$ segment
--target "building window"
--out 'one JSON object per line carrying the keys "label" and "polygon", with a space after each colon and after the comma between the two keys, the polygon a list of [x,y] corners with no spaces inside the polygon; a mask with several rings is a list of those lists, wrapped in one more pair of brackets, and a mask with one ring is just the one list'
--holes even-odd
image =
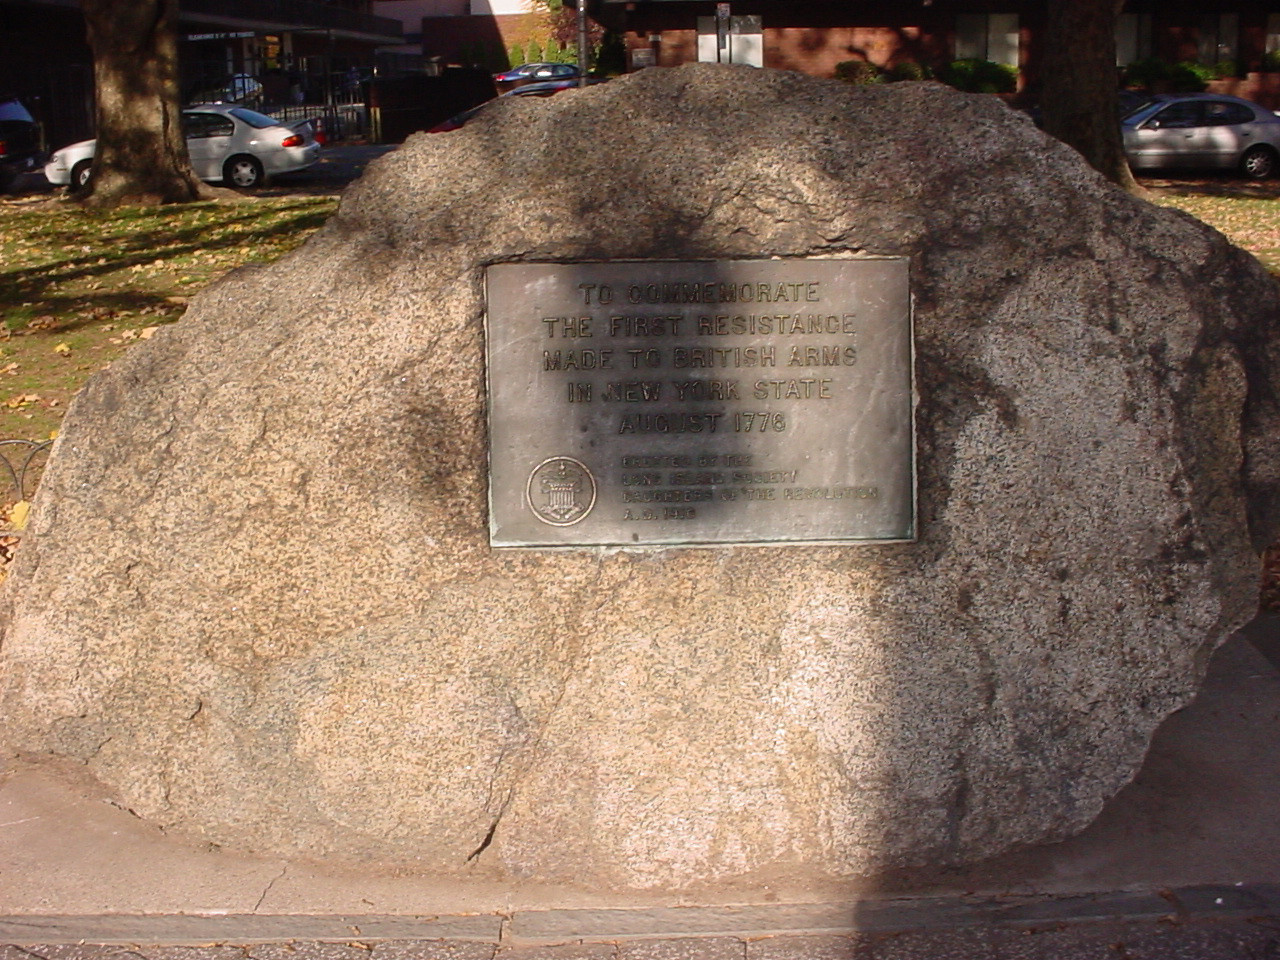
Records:
{"label": "building window", "polygon": [[956,32],[955,55],[957,59],[972,59],[987,60],[1008,65],[1017,68],[1019,64],[1019,23],[1017,14],[959,14],[956,19]]}
{"label": "building window", "polygon": [[1238,55],[1239,15],[1235,13],[1207,14],[1201,17],[1198,50],[1198,62],[1207,65],[1212,65],[1225,61],[1235,61]]}
{"label": "building window", "polygon": [[1119,16],[1116,29],[1117,65],[1122,66],[1153,57],[1153,35],[1151,14],[1145,13],[1140,14],[1124,13]]}

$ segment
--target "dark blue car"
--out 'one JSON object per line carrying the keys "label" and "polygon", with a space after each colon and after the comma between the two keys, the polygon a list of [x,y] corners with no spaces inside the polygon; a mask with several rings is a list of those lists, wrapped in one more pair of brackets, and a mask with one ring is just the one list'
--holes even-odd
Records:
{"label": "dark blue car", "polygon": [[502,73],[494,75],[494,82],[507,87],[543,81],[570,80],[581,76],[577,66],[572,64],[540,62],[520,65]]}
{"label": "dark blue car", "polygon": [[0,99],[0,190],[5,189],[19,173],[34,169],[40,164],[40,141],[39,128],[31,115],[17,99]]}

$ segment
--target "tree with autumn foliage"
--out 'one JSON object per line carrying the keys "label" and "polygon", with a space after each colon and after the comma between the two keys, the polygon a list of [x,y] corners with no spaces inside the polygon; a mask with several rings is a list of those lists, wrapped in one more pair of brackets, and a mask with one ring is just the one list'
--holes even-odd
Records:
{"label": "tree with autumn foliage", "polygon": [[1099,172],[1128,191],[1138,193],[1143,189],[1136,183],[1125,156],[1117,112],[1116,23],[1125,0],[1048,0],[1043,40],[1041,105],[1044,130],[1077,150]]}
{"label": "tree with autumn foliage", "polygon": [[91,178],[83,195],[85,203],[96,206],[185,202],[210,197],[211,191],[192,171],[183,131],[179,91],[176,29],[179,0],[80,0],[95,68],[97,138]]}
{"label": "tree with autumn foliage", "polygon": [[[567,3],[562,0],[539,0],[539,4],[546,12],[548,28],[552,39],[563,49],[576,49],[578,42],[577,9],[573,3]],[[605,34],[605,29],[588,17],[587,26],[589,47],[591,51],[598,50]]]}

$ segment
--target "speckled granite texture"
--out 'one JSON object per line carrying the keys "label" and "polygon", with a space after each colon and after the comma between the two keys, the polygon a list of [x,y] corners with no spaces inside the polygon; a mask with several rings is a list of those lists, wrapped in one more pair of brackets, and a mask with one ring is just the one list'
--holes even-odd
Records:
{"label": "speckled granite texture", "polygon": [[[504,103],[456,133],[414,137],[347,191],[339,214],[303,248],[274,266],[237,271],[196,299],[184,319],[97,376],[74,402],[5,596],[0,736],[11,753],[79,758],[139,816],[225,844],[284,853],[397,860],[439,874],[541,879],[636,890],[842,877],[902,864],[960,862],[1079,831],[1136,771],[1155,725],[1192,697],[1209,651],[1256,607],[1256,547],[1276,534],[1276,288],[1256,263],[1199,222],[1121,194],[999,101],[922,83],[861,89],[786,73],[707,65],[655,70],[544,101]],[[487,544],[482,264],[511,260],[830,256],[862,252],[910,257],[916,319],[920,541],[913,545],[495,553]]]}

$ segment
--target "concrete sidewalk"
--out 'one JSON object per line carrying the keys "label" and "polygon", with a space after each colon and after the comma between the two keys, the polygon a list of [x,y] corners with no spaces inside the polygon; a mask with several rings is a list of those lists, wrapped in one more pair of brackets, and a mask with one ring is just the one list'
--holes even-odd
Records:
{"label": "concrete sidewalk", "polygon": [[57,771],[19,766],[0,773],[0,945],[0,960],[38,956],[62,960],[119,955],[119,944],[150,960],[231,960],[294,957],[548,958],[807,960],[918,958],[1241,960],[1280,957],[1280,669],[1280,617],[1261,618],[1218,650],[1199,699],[1161,726],[1138,778],[1114,799],[1091,829],[1067,842],[1011,853],[964,870],[920,872],[814,890],[777,890],[713,902],[695,897],[617,897],[605,891],[453,882],[368,867],[346,869],[237,854],[166,835]]}

